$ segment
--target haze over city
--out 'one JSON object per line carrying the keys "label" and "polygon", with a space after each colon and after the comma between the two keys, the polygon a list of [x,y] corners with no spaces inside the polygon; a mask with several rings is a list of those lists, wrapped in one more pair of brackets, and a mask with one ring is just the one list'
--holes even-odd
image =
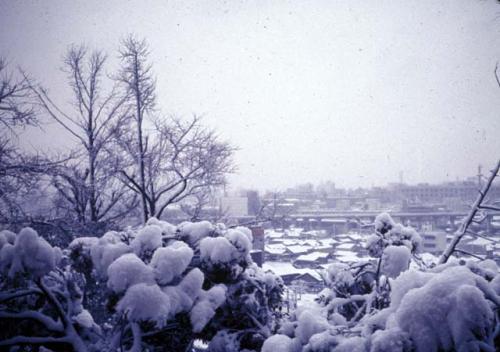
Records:
{"label": "haze over city", "polygon": [[[463,1],[313,2],[190,2],[88,1],[75,4],[61,1],[43,2],[0,2],[0,53],[47,86],[58,101],[64,103],[69,99],[61,59],[69,45],[83,43],[107,52],[111,66],[117,62],[118,41],[131,32],[148,40],[157,81],[158,106],[163,113],[189,117],[192,113],[204,116],[204,122],[238,149],[234,157],[238,171],[229,177],[231,186],[264,189],[279,189],[301,183],[331,180],[342,187],[381,185],[399,180],[400,171],[407,183],[447,181],[475,175],[478,163],[491,168],[500,149],[500,91],[493,72],[500,55],[500,12],[495,1]],[[70,136],[53,125],[44,125],[45,132],[30,130],[18,138],[27,149],[63,148],[72,142]]]}

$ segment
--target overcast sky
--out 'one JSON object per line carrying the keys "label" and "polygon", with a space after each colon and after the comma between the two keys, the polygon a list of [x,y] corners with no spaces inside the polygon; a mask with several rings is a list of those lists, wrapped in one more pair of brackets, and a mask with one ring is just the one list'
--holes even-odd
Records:
{"label": "overcast sky", "polygon": [[[63,97],[67,90],[61,68],[61,58],[70,43],[81,43],[108,51],[111,73],[120,39],[132,32],[148,40],[158,84],[158,100],[162,113],[188,116],[193,113],[205,115],[205,123],[219,131],[220,136],[239,148],[235,156],[239,172],[230,178],[234,187],[255,187],[261,189],[281,189],[294,184],[330,180],[347,187],[379,185],[398,180],[400,171],[407,183],[453,180],[475,174],[479,163],[490,168],[500,156],[500,91],[493,73],[496,62],[500,60],[500,4],[494,0],[404,1],[222,1],[0,1],[0,54],[30,73],[49,88],[52,94]],[[70,144],[70,137],[47,126],[45,133],[32,132],[22,135],[22,143],[39,149]]]}

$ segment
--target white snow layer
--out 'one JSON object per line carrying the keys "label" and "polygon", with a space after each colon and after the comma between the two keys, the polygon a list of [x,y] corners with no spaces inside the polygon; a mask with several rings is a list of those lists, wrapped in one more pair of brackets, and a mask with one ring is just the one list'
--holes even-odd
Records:
{"label": "white snow layer", "polygon": [[176,277],[182,274],[189,264],[194,254],[191,248],[183,242],[180,241],[176,241],[167,247],[158,248],[154,253],[150,264],[154,271],[155,278],[160,285],[165,285],[171,282]]}
{"label": "white snow layer", "polygon": [[110,265],[107,270],[108,280],[107,284],[110,289],[117,293],[123,292],[131,286],[140,283],[154,284],[154,277],[152,268],[148,266],[138,257],[133,253],[129,253],[121,256]]}
{"label": "white snow layer", "polygon": [[177,229],[180,232],[181,238],[185,239],[190,245],[194,247],[198,244],[201,239],[206,237],[210,235],[215,229],[211,223],[207,221],[203,221],[199,222],[184,222],[178,225]]}
{"label": "white snow layer", "polygon": [[4,272],[10,277],[22,272],[31,274],[35,277],[40,277],[45,275],[54,269],[62,257],[62,251],[57,247],[53,247],[44,239],[38,236],[36,231],[29,227],[21,230],[15,238],[14,246],[10,243],[13,237],[9,234],[3,231],[3,237],[6,240],[0,252],[0,271]]}
{"label": "white snow layer", "polygon": [[162,230],[159,226],[155,225],[147,225],[139,230],[138,234],[131,243],[131,245],[135,253],[140,256],[142,254],[148,251],[152,252],[153,251],[162,246]]}
{"label": "white snow layer", "polygon": [[384,249],[382,256],[382,263],[381,265],[382,273],[391,278],[395,278],[402,272],[408,269],[410,261],[411,255],[410,249],[405,246],[389,246]]}
{"label": "white snow layer", "polygon": [[293,340],[289,337],[285,335],[278,334],[270,337],[266,339],[262,347],[261,352],[291,352],[293,344]]}
{"label": "white snow layer", "polygon": [[223,237],[208,237],[201,240],[200,245],[200,259],[206,261],[214,263],[226,263],[230,262],[233,258],[237,257],[237,249],[231,244],[227,238]]}
{"label": "white snow layer", "polygon": [[134,322],[145,321],[150,321],[155,322],[159,326],[163,326],[165,323],[170,313],[171,305],[169,297],[162,291],[158,285],[149,285],[144,283],[140,283],[130,287],[123,298],[119,302],[117,306],[117,310],[126,314],[129,320]]}
{"label": "white snow layer", "polygon": [[227,289],[225,285],[219,284],[220,285],[213,286],[210,290],[201,292],[199,299],[195,304],[190,313],[190,319],[193,329],[193,331],[197,333],[202,331],[205,326],[215,314],[215,310],[219,307],[225,302]]}
{"label": "white snow layer", "polygon": [[[485,337],[489,327],[493,325],[494,314],[491,307],[485,297],[487,295],[498,302],[498,298],[486,281],[463,266],[456,266],[447,269],[440,273],[434,274],[418,275],[406,273],[394,281],[393,286],[396,290],[391,294],[392,300],[390,308],[394,313],[387,320],[387,328],[399,328],[407,333],[414,343],[417,352],[455,349],[460,350],[477,350],[477,340]],[[394,299],[404,291],[408,292],[400,299]]]}

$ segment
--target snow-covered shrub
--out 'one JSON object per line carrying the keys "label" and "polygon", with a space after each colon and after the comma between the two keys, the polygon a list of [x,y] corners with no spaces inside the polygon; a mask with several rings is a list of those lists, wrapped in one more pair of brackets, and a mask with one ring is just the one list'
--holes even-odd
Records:
{"label": "snow-covered shrub", "polygon": [[129,253],[133,250],[126,243],[120,242],[115,242],[119,240],[113,235],[108,232],[102,237],[98,240],[97,244],[93,245],[90,250],[90,254],[92,259],[93,267],[97,274],[105,279],[107,276],[107,270],[110,264],[115,260],[124,254]]}
{"label": "snow-covered shrub", "polygon": [[198,222],[184,222],[178,225],[177,230],[179,234],[179,238],[184,241],[192,247],[197,247],[200,240],[213,234],[216,232],[216,227],[207,221],[202,221]]}
{"label": "snow-covered shrub", "polygon": [[239,231],[235,230],[228,230],[225,236],[217,237],[207,237],[202,239],[199,244],[200,256],[201,264],[211,281],[225,283],[236,280],[251,262],[249,255],[251,248],[251,244],[246,235]]}
{"label": "snow-covered shrub", "polygon": [[168,284],[176,277],[182,274],[190,263],[194,253],[192,249],[186,244],[180,241],[175,241],[167,247],[157,248],[153,255],[150,264],[154,271],[155,277],[159,284],[164,285]]}
{"label": "snow-covered shrub", "polygon": [[136,254],[141,257],[148,257],[158,248],[162,246],[162,230],[159,226],[155,225],[147,225],[138,231],[136,237],[131,241],[131,246]]}
{"label": "snow-covered shrub", "polygon": [[152,284],[154,283],[154,278],[153,269],[145,264],[139,257],[132,253],[128,253],[121,256],[117,259],[108,267],[107,272],[108,279],[107,283],[108,287],[116,293],[121,293],[125,291],[130,287],[139,283]]}
{"label": "snow-covered shrub", "polygon": [[499,339],[500,321],[498,310],[500,306],[500,276],[498,266],[492,260],[479,262],[452,260],[445,264],[434,266],[416,265],[415,255],[421,246],[421,239],[414,229],[395,223],[388,214],[381,214],[375,221],[375,233],[367,239],[367,247],[374,260],[368,262],[349,265],[338,263],[331,264],[323,274],[327,287],[319,293],[316,306],[298,309],[279,331],[280,335],[272,336],[263,343],[263,350],[280,349],[289,352],[337,352],[348,351],[371,352],[474,351],[494,351]]}
{"label": "snow-covered shrub", "polygon": [[[7,291],[7,296],[0,295],[0,319],[5,309],[22,315],[28,309],[24,322],[17,327],[11,323],[0,335],[10,343],[15,334],[22,331],[52,339],[50,332],[63,339],[72,334],[70,347],[62,345],[62,349],[83,351],[87,350],[114,351],[118,349],[185,350],[194,337],[209,341],[216,335],[232,340],[237,351],[248,347],[257,352],[264,341],[278,325],[283,285],[281,279],[270,273],[265,273],[253,263],[249,254],[251,249],[251,232],[245,228],[229,229],[221,225],[215,226],[207,222],[181,224],[177,227],[156,219],[150,219],[147,224],[137,229],[129,229],[123,232],[108,231],[101,238],[85,237],[74,239],[64,251],[64,260],[59,260],[63,252],[51,246],[31,229],[24,229],[17,235],[3,231],[0,236],[0,277],[9,279],[1,283],[1,290],[8,289],[9,283],[19,286],[19,279],[30,292],[17,297],[15,292]],[[44,323],[26,331],[26,323],[34,319]],[[45,289],[52,302],[40,301],[37,296],[45,295]]]}
{"label": "snow-covered shrub", "polygon": [[78,285],[79,280],[78,275],[69,268],[61,265],[63,253],[59,248],[53,247],[34,230],[30,228],[24,228],[16,236],[9,233],[3,232],[3,236],[7,239],[0,251],[0,347],[9,350],[14,350],[16,345],[36,346],[46,344],[54,344],[64,350],[87,351],[86,346],[98,340],[101,329],[94,321],[89,312],[82,307],[82,293]]}
{"label": "snow-covered shrub", "polygon": [[391,278],[395,278],[401,273],[409,268],[411,256],[410,250],[405,246],[400,246],[390,245],[383,250],[381,261],[381,273]]}
{"label": "snow-covered shrub", "polygon": [[157,326],[161,327],[165,324],[170,313],[171,306],[169,297],[156,284],[138,283],[138,284],[131,286],[126,292],[124,296],[119,302],[117,306],[117,311],[124,313],[127,318],[132,322],[136,322],[147,321],[154,322]]}
{"label": "snow-covered shrub", "polygon": [[16,237],[13,245],[7,240],[0,251],[0,271],[10,278],[12,278],[17,274],[27,274],[31,275],[35,278],[39,278],[47,274],[54,269],[62,257],[62,251],[57,247],[53,247],[44,239],[38,236],[37,232],[31,228],[23,228]]}
{"label": "snow-covered shrub", "polygon": [[417,253],[420,251],[422,244],[422,239],[415,229],[394,222],[390,215],[386,213],[382,213],[376,217],[374,224],[375,234],[371,235],[367,240],[366,245],[370,255],[374,257],[379,257],[382,255],[384,248],[391,245],[398,246],[406,246],[413,253]]}
{"label": "snow-covered shrub", "polygon": [[[499,331],[500,326],[498,312],[500,297],[495,290],[495,278],[499,277],[498,269],[495,271],[491,262],[480,265],[468,263],[461,265],[456,262],[436,267],[425,272],[412,269],[403,272],[394,279],[390,279],[391,287],[389,305],[381,310],[374,309],[360,319],[352,323],[329,319],[326,327],[324,317],[329,315],[324,310],[302,313],[295,324],[285,334],[291,338],[299,337],[301,344],[300,351],[360,351],[365,352],[482,351],[495,351],[495,333]],[[344,298],[332,297],[327,308],[339,301],[357,299],[355,295]],[[488,269],[489,273],[478,272],[479,265]]]}

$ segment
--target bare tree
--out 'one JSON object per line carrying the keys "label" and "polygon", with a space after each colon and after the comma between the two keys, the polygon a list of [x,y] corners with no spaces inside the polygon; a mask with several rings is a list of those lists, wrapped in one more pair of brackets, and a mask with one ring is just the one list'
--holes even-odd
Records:
{"label": "bare tree", "polygon": [[16,126],[36,125],[37,123],[36,116],[31,101],[31,97],[28,78],[24,74],[20,77],[16,77],[13,72],[8,71],[6,59],[0,57],[0,122],[4,127],[13,132],[12,128]]}
{"label": "bare tree", "polygon": [[[226,143],[220,141],[214,132],[202,126],[199,117],[195,116],[187,122],[177,118],[169,118],[156,121],[154,133],[148,134],[144,158],[144,188],[141,182],[141,177],[132,159],[129,165],[122,170],[123,182],[132,190],[141,196],[145,201],[145,217],[155,216],[160,217],[169,205],[181,202],[187,199],[204,199],[214,188],[223,186],[226,182],[226,174],[233,171],[232,160],[233,149]],[[122,146],[132,158],[136,152],[134,144],[122,139]]]}
{"label": "bare tree", "polygon": [[6,59],[0,57],[0,123],[1,127],[0,132],[0,222],[11,223],[27,218],[22,204],[22,194],[26,194],[36,186],[39,180],[39,176],[49,169],[53,167],[53,163],[38,155],[29,156],[19,150],[13,141],[17,136],[17,128],[24,128],[28,126],[37,126],[38,122],[32,103],[32,99],[27,76],[21,72],[8,71]]}
{"label": "bare tree", "polygon": [[114,170],[110,166],[116,164],[117,154],[111,150],[112,142],[120,128],[126,121],[128,113],[125,96],[121,95],[117,87],[108,82],[111,86],[107,93],[103,81],[106,56],[100,51],[90,52],[83,46],[69,48],[64,60],[64,70],[68,76],[68,82],[72,90],[73,108],[71,112],[66,112],[55,103],[45,88],[36,84],[30,85],[41,108],[77,141],[76,156],[53,174],[53,184],[59,194],[68,204],[80,224],[108,221],[118,218],[124,214],[123,209],[117,211],[119,204],[130,200],[126,200],[128,192],[118,179],[114,177]]}
{"label": "bare tree", "polygon": [[[131,109],[134,122],[135,141],[131,141],[134,145],[134,155],[138,175],[137,183],[138,187],[134,186],[135,191],[138,189],[145,190],[147,186],[146,176],[146,157],[148,145],[148,138],[144,130],[146,116],[152,112],[155,105],[155,97],[156,82],[152,73],[152,67],[148,62],[149,49],[145,40],[140,40],[131,35],[121,42],[120,56],[122,63],[122,67],[117,79],[125,89],[126,95],[128,98],[128,103]],[[141,198],[143,211],[143,218],[145,222],[151,215],[151,209],[148,208],[148,200],[146,196],[147,192],[138,192]],[[126,184],[130,186],[131,184],[129,175],[123,172],[124,177],[128,180]]]}

